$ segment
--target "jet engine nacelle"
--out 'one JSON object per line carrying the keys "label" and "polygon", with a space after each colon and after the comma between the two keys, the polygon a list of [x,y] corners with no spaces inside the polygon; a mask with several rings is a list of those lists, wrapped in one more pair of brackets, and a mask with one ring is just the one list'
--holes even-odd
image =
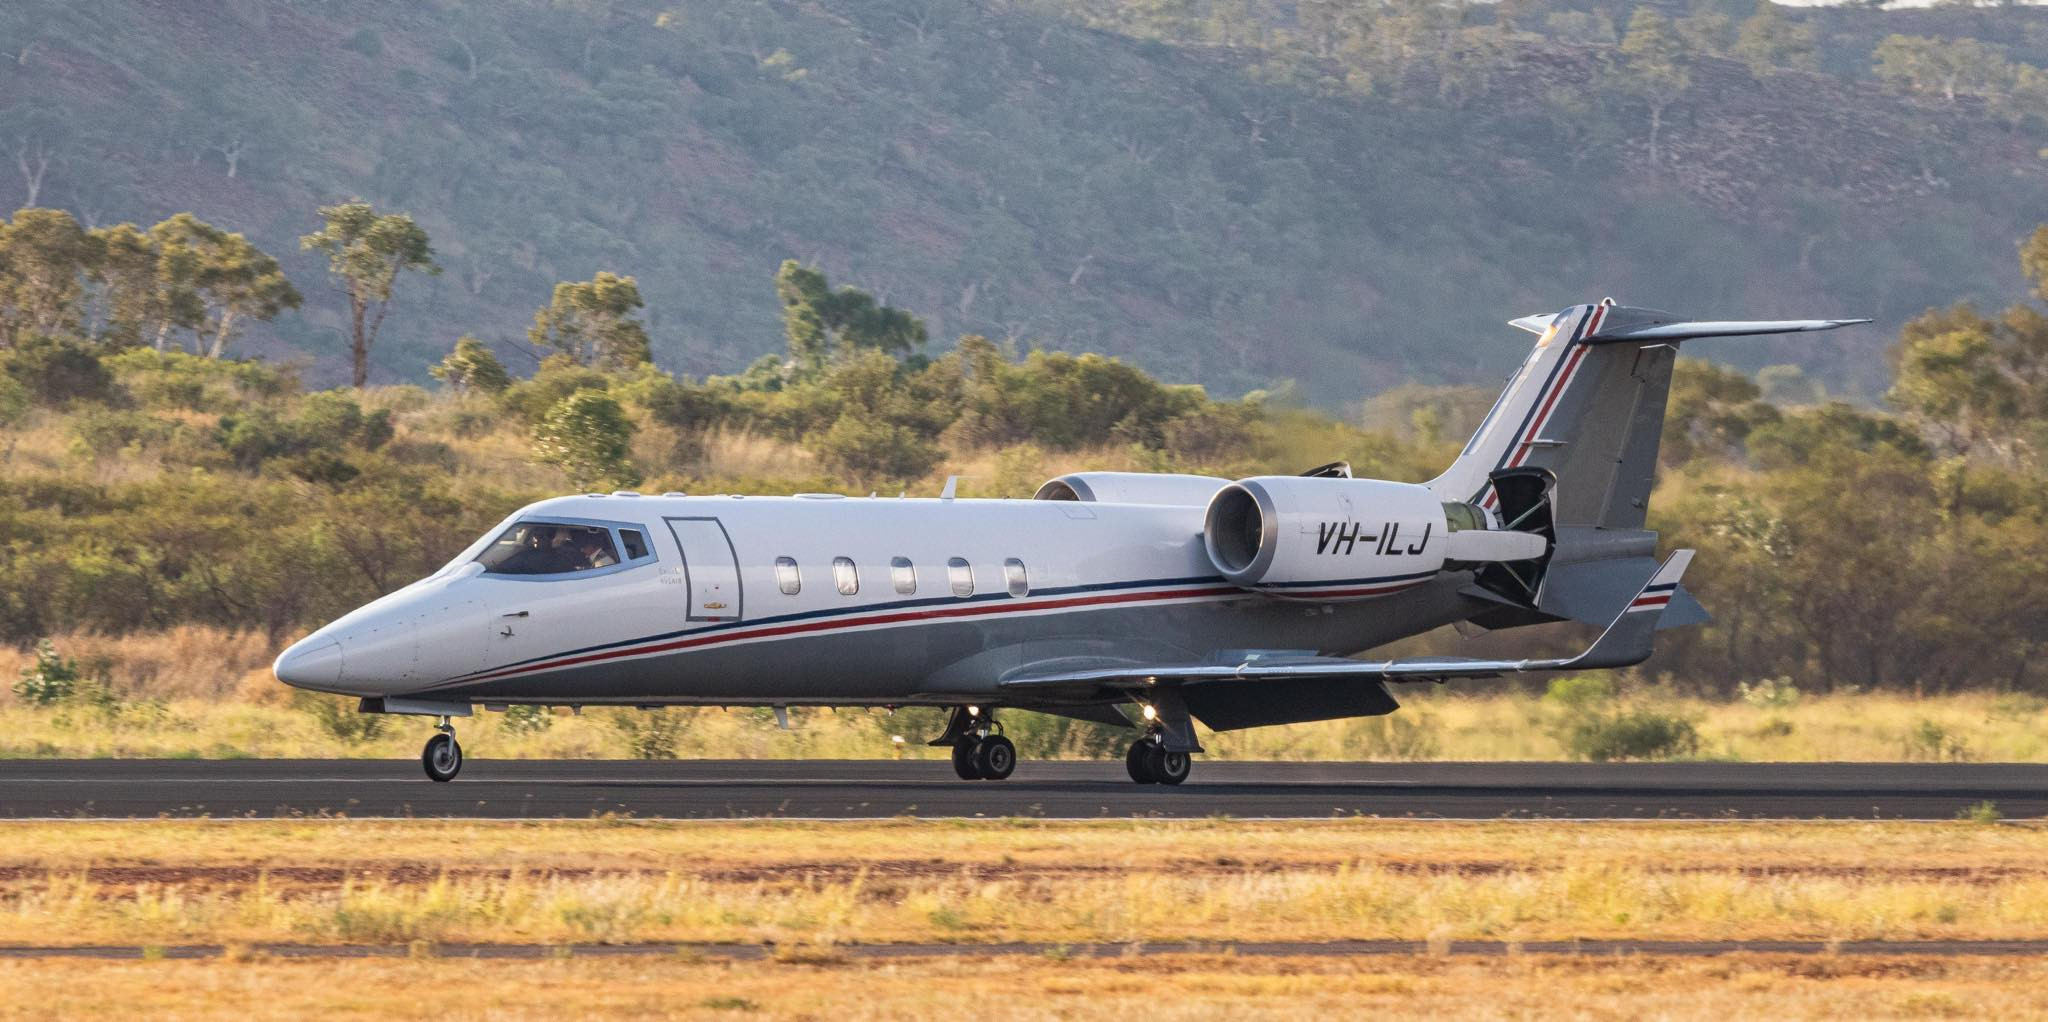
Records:
{"label": "jet engine nacelle", "polygon": [[1199,507],[1205,505],[1229,481],[1221,478],[1182,474],[1126,472],[1081,472],[1061,476],[1044,483],[1033,496],[1040,500],[1063,500],[1123,504],[1143,504]]}
{"label": "jet engine nacelle", "polygon": [[1367,479],[1268,476],[1243,479],[1226,485],[1209,501],[1204,531],[1205,548],[1217,571],[1233,584],[1277,596],[1319,600],[1371,598],[1411,587],[1428,580],[1445,566],[1449,526],[1441,500],[1425,486]]}

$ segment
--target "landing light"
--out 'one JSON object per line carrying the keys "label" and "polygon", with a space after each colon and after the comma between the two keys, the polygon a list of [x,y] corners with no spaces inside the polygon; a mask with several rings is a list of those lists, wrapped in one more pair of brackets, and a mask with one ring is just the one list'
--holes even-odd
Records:
{"label": "landing light", "polygon": [[979,706],[970,705],[966,708],[969,716],[979,716]]}
{"label": "landing light", "polygon": [[1154,706],[1148,704],[1142,707],[1142,713],[1143,719],[1149,722],[1157,720],[1158,712]]}

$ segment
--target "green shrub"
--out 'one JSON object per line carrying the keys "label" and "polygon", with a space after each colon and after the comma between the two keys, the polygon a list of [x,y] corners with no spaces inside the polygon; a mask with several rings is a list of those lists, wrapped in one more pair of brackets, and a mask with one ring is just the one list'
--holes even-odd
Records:
{"label": "green shrub", "polygon": [[530,423],[537,423],[564,400],[577,392],[586,390],[603,391],[610,389],[612,379],[604,373],[579,365],[563,354],[546,359],[532,379],[508,387],[499,396],[499,403],[506,412]]}
{"label": "green shrub", "polygon": [[1574,675],[1555,678],[1549,682],[1543,699],[1545,704],[1575,713],[1589,713],[1599,710],[1612,702],[1615,692],[1613,681],[1606,675]]}
{"label": "green shrub", "polygon": [[218,424],[219,442],[238,466],[247,469],[255,469],[268,459],[298,451],[299,438],[289,425],[268,408],[258,408],[242,415],[222,417]]}
{"label": "green shrub", "polygon": [[388,715],[357,712],[354,699],[303,690],[294,690],[292,697],[293,705],[313,717],[322,732],[347,744],[358,744],[374,740],[388,731],[391,722]]}
{"label": "green shrub", "polygon": [[1972,758],[1965,736],[1951,733],[1946,727],[1930,719],[1922,719],[1906,736],[1904,742],[1906,759],[1961,762]]}
{"label": "green shrub", "polygon": [[2002,812],[1991,800],[1984,800],[1958,811],[1956,819],[1981,824],[1995,824],[2005,819]]}
{"label": "green shrub", "polygon": [[1789,708],[1797,704],[1801,696],[1799,689],[1787,678],[1763,679],[1755,683],[1738,683],[1737,692],[1742,701],[1751,706],[1762,708]]}
{"label": "green shrub", "polygon": [[647,760],[672,760],[678,758],[680,740],[694,721],[694,713],[686,710],[653,709],[644,711],[620,710],[611,715],[610,723],[620,736],[631,758]]}
{"label": "green shrub", "polygon": [[33,337],[13,348],[0,352],[0,371],[24,388],[35,402],[49,406],[65,407],[78,402],[113,402],[120,394],[112,376],[93,348],[79,341],[38,337]]}
{"label": "green shrub", "polygon": [[336,452],[347,445],[374,451],[392,439],[393,429],[390,410],[382,409],[366,413],[352,397],[334,391],[308,394],[293,417],[285,419],[269,408],[259,407],[239,415],[222,416],[218,426],[218,441],[239,467],[254,470],[272,458],[301,456],[316,451]]}
{"label": "green shrub", "polygon": [[99,406],[86,408],[68,417],[75,444],[73,453],[96,457],[107,457],[128,448],[142,449],[165,444],[177,434],[177,425],[144,412]]}
{"label": "green shrub", "polygon": [[30,392],[22,383],[8,375],[0,375],[0,426],[10,426],[19,423],[26,415],[32,404]]}
{"label": "green shrub", "polygon": [[40,707],[47,707],[67,700],[75,693],[84,677],[76,661],[59,655],[49,638],[37,641],[33,660],[21,669],[19,680],[13,685],[13,691],[23,702]]}
{"label": "green shrub", "polygon": [[549,730],[554,722],[553,716],[547,707],[532,705],[514,705],[507,707],[500,719],[500,728],[514,734],[537,734]]}
{"label": "green shrub", "polygon": [[329,451],[313,451],[284,461],[283,466],[286,472],[295,477],[309,482],[338,487],[356,479],[361,473],[352,463]]}
{"label": "green shrub", "polygon": [[430,369],[431,375],[447,384],[450,389],[458,393],[473,390],[489,394],[503,393],[510,385],[510,377],[501,363],[486,344],[473,336],[465,335],[460,337],[450,354],[440,363]]}
{"label": "green shrub", "polygon": [[533,430],[534,460],[561,469],[578,489],[632,486],[642,478],[628,460],[634,427],[617,402],[600,391],[579,391],[560,401]]}
{"label": "green shrub", "polygon": [[102,361],[122,387],[144,406],[202,411],[229,411],[255,401],[274,400],[296,392],[300,383],[292,370],[255,360],[213,359],[174,350],[158,351],[148,348],[137,348],[104,357]]}
{"label": "green shrub", "polygon": [[390,440],[393,434],[390,410],[382,409],[366,413],[353,397],[334,391],[308,394],[292,423],[305,447],[335,446],[349,442],[368,450],[375,450]]}
{"label": "green shrub", "polygon": [[944,451],[935,443],[900,425],[869,419],[850,413],[840,417],[828,431],[810,436],[805,444],[828,469],[861,486],[891,482],[904,482],[920,478],[931,471],[944,457]]}
{"label": "green shrub", "polygon": [[1664,759],[1694,754],[1698,749],[1699,739],[1695,726],[1683,717],[1646,708],[1637,708],[1616,713],[1582,716],[1567,722],[1562,738],[1567,752],[1575,758],[1593,761]]}

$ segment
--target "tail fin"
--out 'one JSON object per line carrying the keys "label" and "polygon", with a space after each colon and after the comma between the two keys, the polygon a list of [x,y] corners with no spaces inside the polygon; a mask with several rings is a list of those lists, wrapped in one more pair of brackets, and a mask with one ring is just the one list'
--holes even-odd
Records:
{"label": "tail fin", "polygon": [[1539,339],[1457,460],[1428,485],[1445,501],[1467,501],[1499,511],[1501,496],[1494,484],[1494,473],[1523,468],[1544,469],[1556,482],[1550,515],[1554,525],[1638,530],[1643,524],[1659,445],[1668,387],[1678,342],[1697,338],[1825,330],[1869,320],[1741,321],[1688,322],[1667,313],[1615,305],[1610,298],[1598,304],[1575,306],[1549,317],[1533,316],[1513,321],[1513,325],[1539,334]]}
{"label": "tail fin", "polygon": [[[1544,533],[1554,540],[1550,554],[1531,573],[1499,571],[1479,576],[1479,586],[1516,604],[1472,619],[1486,627],[1507,627],[1547,620],[1573,619],[1598,624],[1612,620],[1654,568],[1655,534],[1643,530],[1654,474],[1672,368],[1680,341],[1701,338],[1826,330],[1869,320],[1735,321],[1686,321],[1665,312],[1618,306],[1609,299],[1598,304],[1574,306],[1552,316],[1533,316],[1513,321],[1514,326],[1540,334],[1537,343],[1457,459],[1429,485],[1444,502],[1472,502],[1500,515],[1511,528]],[[1680,589],[1660,624],[1667,627],[1705,619],[1705,613]]]}

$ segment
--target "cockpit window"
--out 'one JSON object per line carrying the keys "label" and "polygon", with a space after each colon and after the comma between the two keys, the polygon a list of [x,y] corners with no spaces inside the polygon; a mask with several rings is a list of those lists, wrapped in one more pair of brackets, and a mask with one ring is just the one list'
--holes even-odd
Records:
{"label": "cockpit window", "polygon": [[488,572],[511,575],[553,575],[607,567],[620,563],[610,530],[605,527],[532,522],[520,522],[511,527],[477,558]]}

